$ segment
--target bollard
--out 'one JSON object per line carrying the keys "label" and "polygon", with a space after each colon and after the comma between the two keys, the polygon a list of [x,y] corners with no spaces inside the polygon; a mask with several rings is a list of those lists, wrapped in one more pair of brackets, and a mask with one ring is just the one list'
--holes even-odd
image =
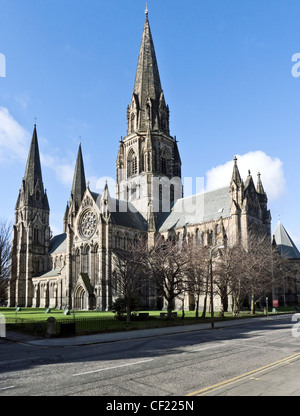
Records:
{"label": "bollard", "polygon": [[47,328],[46,337],[48,338],[55,337],[56,335],[56,319],[53,317],[49,317],[47,320]]}

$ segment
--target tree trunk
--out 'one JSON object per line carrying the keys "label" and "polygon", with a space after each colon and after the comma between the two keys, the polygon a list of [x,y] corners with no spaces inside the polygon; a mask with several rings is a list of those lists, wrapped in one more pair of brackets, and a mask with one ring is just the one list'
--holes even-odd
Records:
{"label": "tree trunk", "polygon": [[172,308],[173,304],[173,299],[169,299],[168,301],[167,312],[167,319],[171,319],[173,307]]}
{"label": "tree trunk", "polygon": [[206,290],[204,301],[202,316],[202,318],[205,318],[206,316],[207,298],[207,292]]}
{"label": "tree trunk", "polygon": [[251,296],[251,310],[250,314],[253,315],[255,314],[255,305],[254,298],[254,294],[252,291]]}
{"label": "tree trunk", "polygon": [[130,301],[127,305],[127,306],[126,310],[127,308],[126,319],[126,323],[129,324],[130,322],[131,314]]}
{"label": "tree trunk", "polygon": [[199,308],[200,296],[201,295],[197,294],[196,307],[195,313],[195,317],[198,318],[199,316]]}

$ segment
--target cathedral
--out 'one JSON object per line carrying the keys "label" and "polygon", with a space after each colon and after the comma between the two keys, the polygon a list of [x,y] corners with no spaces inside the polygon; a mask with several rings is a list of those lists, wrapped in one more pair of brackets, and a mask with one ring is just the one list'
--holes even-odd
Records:
{"label": "cathedral", "polygon": [[[121,138],[116,163],[116,182],[115,197],[111,197],[107,183],[101,195],[93,192],[86,180],[82,148],[79,146],[70,198],[63,220],[64,234],[52,237],[49,224],[50,206],[43,182],[39,151],[37,129],[35,124],[24,177],[15,208],[15,220],[13,230],[11,272],[8,305],[45,308],[61,308],[110,310],[116,295],[110,283],[113,275],[113,253],[116,248],[126,249],[127,245],[142,236],[148,239],[149,246],[156,235],[175,238],[180,245],[184,240],[191,239],[202,245],[221,245],[225,242],[246,244],[250,226],[257,227],[271,237],[271,216],[267,206],[268,200],[259,173],[255,182],[250,173],[244,182],[240,175],[237,158],[233,158],[232,177],[228,179],[228,187],[184,197],[181,173],[182,164],[176,137],[170,134],[169,110],[162,88],[147,9],[131,101],[127,108],[127,136]],[[158,305],[155,300],[145,296],[142,307],[155,309]]]}

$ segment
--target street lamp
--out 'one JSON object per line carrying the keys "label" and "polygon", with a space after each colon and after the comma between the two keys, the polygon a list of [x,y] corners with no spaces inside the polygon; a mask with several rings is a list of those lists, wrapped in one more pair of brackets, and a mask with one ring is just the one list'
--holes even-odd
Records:
{"label": "street lamp", "polygon": [[212,261],[212,257],[214,250],[222,249],[225,247],[222,245],[220,246],[214,246],[210,248],[209,264],[210,266],[210,282],[211,300],[211,328],[214,328],[214,313],[213,294],[213,278]]}

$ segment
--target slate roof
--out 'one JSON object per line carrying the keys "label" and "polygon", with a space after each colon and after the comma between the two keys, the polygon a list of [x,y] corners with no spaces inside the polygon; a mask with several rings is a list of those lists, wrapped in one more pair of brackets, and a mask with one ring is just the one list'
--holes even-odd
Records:
{"label": "slate roof", "polygon": [[[109,195],[109,202],[108,207],[110,212],[111,218],[112,223],[116,225],[127,227],[140,230],[147,231],[147,222],[144,218],[134,207],[130,202],[123,201],[113,198]],[[94,192],[90,192],[99,208],[100,206],[101,195]]]}
{"label": "slate roof", "polygon": [[186,225],[191,225],[220,219],[220,217],[226,218],[230,216],[230,199],[229,186],[212,191],[203,193],[180,199],[176,202],[170,214],[166,213],[162,214],[158,227],[160,232],[167,231],[173,228],[180,228]]}
{"label": "slate roof", "polygon": [[281,255],[285,256],[292,259],[300,259],[300,253],[286,230],[282,224],[280,220],[279,220],[276,228],[274,232],[273,237],[274,238],[279,251]]}
{"label": "slate roof", "polygon": [[41,278],[48,278],[55,277],[60,275],[63,268],[59,268],[57,269],[53,269],[46,273],[38,277]]}
{"label": "slate roof", "polygon": [[63,233],[52,238],[50,242],[50,254],[59,253],[65,252],[67,248],[67,234],[65,233]]}

